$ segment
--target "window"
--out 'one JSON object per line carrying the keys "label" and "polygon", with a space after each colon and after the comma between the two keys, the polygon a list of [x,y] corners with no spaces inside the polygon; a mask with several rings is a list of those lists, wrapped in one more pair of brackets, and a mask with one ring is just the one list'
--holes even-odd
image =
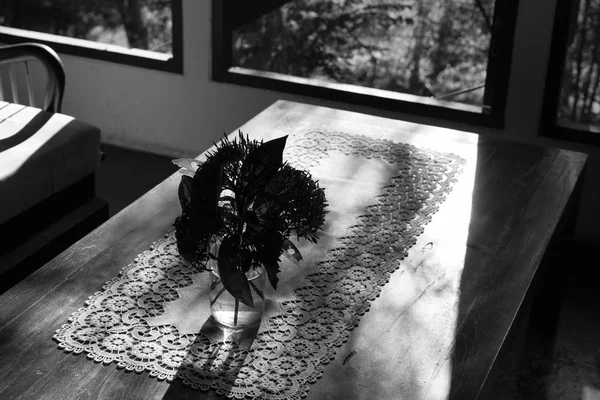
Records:
{"label": "window", "polygon": [[256,4],[241,4],[232,0],[213,0],[213,80],[274,89],[368,106],[496,127],[502,127],[516,9],[516,0],[450,0],[440,1],[416,0],[266,0]]}
{"label": "window", "polygon": [[173,72],[182,73],[182,35],[181,0],[131,0],[127,1],[107,0],[88,1],[36,0],[7,0],[0,3],[0,43],[16,43],[26,41],[34,41],[48,44],[56,50],[64,53]]}
{"label": "window", "polygon": [[600,0],[559,0],[557,6],[551,53],[547,77],[544,109],[542,115],[542,134],[557,138],[588,143],[600,144]]}

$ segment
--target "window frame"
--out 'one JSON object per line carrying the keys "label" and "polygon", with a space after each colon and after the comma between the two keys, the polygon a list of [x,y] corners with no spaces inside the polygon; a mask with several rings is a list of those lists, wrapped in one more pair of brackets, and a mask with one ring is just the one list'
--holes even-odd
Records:
{"label": "window frame", "polygon": [[540,125],[540,135],[554,139],[593,145],[600,146],[600,133],[593,132],[559,125],[557,117],[559,99],[564,68],[567,52],[569,24],[575,7],[573,5],[572,0],[557,0],[556,4],[550,52],[548,63],[545,86]]}
{"label": "window frame", "polygon": [[[283,74],[266,73],[249,70],[233,66],[232,57],[232,33],[235,28],[285,3],[290,0],[262,0],[260,5],[245,6],[234,0],[212,0],[212,62],[211,77],[213,81],[273,90],[356,105],[404,113],[421,117],[431,117],[443,123],[447,121],[500,129],[504,129],[509,77],[510,72],[518,6],[519,0],[496,0],[492,36],[486,78],[485,96],[491,106],[487,112],[484,106],[481,112],[467,111],[469,107],[461,103],[430,99],[419,96],[389,92],[385,95],[375,92],[387,92],[382,90],[344,84],[327,85],[310,83],[310,79],[293,77],[283,78]],[[354,86],[351,91],[342,86]]]}
{"label": "window frame", "polygon": [[171,0],[172,16],[173,20],[172,27],[172,51],[172,57],[166,54],[137,49],[130,49],[79,39],[27,30],[0,26],[0,43],[11,44],[30,42],[45,44],[51,47],[59,53],[120,64],[178,74],[183,74],[183,31],[182,0]]}

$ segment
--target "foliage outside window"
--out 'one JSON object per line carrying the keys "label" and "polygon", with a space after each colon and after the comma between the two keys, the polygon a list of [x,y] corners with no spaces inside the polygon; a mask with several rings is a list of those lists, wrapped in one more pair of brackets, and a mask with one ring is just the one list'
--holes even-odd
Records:
{"label": "foliage outside window", "polygon": [[233,35],[233,64],[245,68],[275,72],[329,82],[343,83],[436,98],[450,98],[455,101],[482,106],[491,34],[491,24],[494,0],[452,0],[448,1],[426,0],[378,1],[366,0],[330,1],[322,0],[301,0],[291,2],[235,31]]}
{"label": "foliage outside window", "polygon": [[[497,104],[496,119],[505,107],[499,102],[508,72],[511,45],[513,20],[496,25],[498,14],[496,0],[303,0],[270,0],[271,7],[264,6],[264,12],[258,14],[249,9],[246,13],[253,18],[235,18],[231,16],[238,5],[234,2],[217,0],[212,3],[218,10],[213,19],[222,23],[222,32],[215,31],[215,35],[223,34],[221,54],[215,54],[214,78],[218,80],[251,84],[259,79],[268,78],[314,86],[301,94],[315,95],[324,88],[350,92],[359,96],[350,97],[341,94],[333,100],[354,101],[371,106],[406,110],[406,102],[421,108],[419,113],[430,116],[431,106],[454,111],[441,113],[452,118],[464,110],[470,114],[490,115]],[[504,50],[493,42],[500,25],[504,26]],[[396,101],[392,103],[377,102],[374,97]],[[273,84],[274,89],[283,90],[285,86]],[[247,81],[238,75],[252,76]]]}
{"label": "foliage outside window", "polygon": [[[180,56],[179,32],[182,26],[174,26],[181,7],[181,0],[81,0],[77,1],[63,0],[8,0],[0,2],[0,42],[28,41],[32,38],[37,41],[46,42],[57,50],[79,55],[80,51],[71,48],[65,51],[65,43],[74,47],[87,47],[82,55],[90,57],[89,50],[99,50],[98,58],[102,58],[108,50],[127,55],[145,56],[156,61],[167,61]],[[63,38],[81,39],[89,42],[70,41]],[[141,51],[128,52],[128,49]],[[37,37],[34,32],[42,34]],[[19,40],[18,35],[24,36]]]}
{"label": "foliage outside window", "polygon": [[560,126],[596,133],[600,133],[600,0],[574,0],[575,6],[567,35],[568,39],[564,67],[562,76],[557,116],[557,121]]}

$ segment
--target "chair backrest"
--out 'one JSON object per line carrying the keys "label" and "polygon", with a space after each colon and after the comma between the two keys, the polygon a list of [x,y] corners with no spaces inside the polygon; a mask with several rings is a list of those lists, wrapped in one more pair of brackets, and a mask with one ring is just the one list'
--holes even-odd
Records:
{"label": "chair backrest", "polygon": [[[10,102],[38,107],[51,112],[60,112],[65,84],[65,72],[63,64],[57,53],[48,46],[35,43],[25,43],[0,47],[0,101],[6,99],[7,101],[10,93]],[[46,73],[46,85],[44,95],[43,104],[34,101],[34,92],[29,62],[36,61],[42,65]],[[24,81],[27,94],[26,99],[20,96],[19,82]],[[17,70],[18,64],[23,64],[24,73],[18,75]],[[2,79],[7,75],[9,79]]]}

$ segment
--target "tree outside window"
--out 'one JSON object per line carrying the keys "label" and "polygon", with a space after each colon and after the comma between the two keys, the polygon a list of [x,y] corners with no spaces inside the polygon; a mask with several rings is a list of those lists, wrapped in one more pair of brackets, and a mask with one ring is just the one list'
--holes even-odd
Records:
{"label": "tree outside window", "polygon": [[573,7],[567,37],[567,46],[561,84],[557,116],[559,125],[575,129],[600,133],[600,0],[573,0]]}
{"label": "tree outside window", "polygon": [[232,65],[254,70],[273,72],[325,82],[342,83],[485,107],[487,100],[485,92],[494,16],[494,0],[295,0],[233,31],[232,39]]}
{"label": "tree outside window", "polygon": [[3,26],[116,45],[128,48],[147,50],[169,54],[173,54],[173,22],[171,0],[43,0],[3,0],[0,4],[0,25]]}

